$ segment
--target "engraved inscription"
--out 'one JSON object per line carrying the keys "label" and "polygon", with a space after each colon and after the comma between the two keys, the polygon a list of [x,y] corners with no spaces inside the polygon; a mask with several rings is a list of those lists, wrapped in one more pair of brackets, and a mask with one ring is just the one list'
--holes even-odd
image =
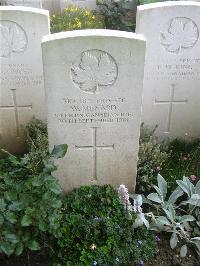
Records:
{"label": "engraved inscription", "polygon": [[13,101],[13,105],[4,105],[0,106],[0,110],[7,109],[13,109],[14,111],[15,120],[16,132],[16,137],[20,137],[20,126],[19,119],[18,108],[25,108],[32,109],[32,105],[19,105],[17,104],[16,89],[11,89],[12,97]]}
{"label": "engraved inscription", "polygon": [[123,97],[118,97],[114,98],[98,98],[94,100],[93,98],[63,98],[63,103],[64,111],[59,113],[54,113],[54,117],[59,123],[63,124],[63,123],[72,125],[81,124],[91,124],[95,123],[95,125],[99,126],[105,123],[127,123],[134,118],[134,114],[128,111],[127,99]]}
{"label": "engraved inscription", "polygon": [[178,54],[182,51],[183,51],[187,49],[191,49],[196,43],[199,37],[199,32],[198,28],[196,24],[192,19],[184,17],[176,17],[172,19],[167,23],[167,24],[164,31],[160,33],[161,43],[161,45],[165,48],[167,52]]}
{"label": "engraved inscription", "polygon": [[170,99],[169,101],[163,100],[159,100],[155,99],[155,104],[169,104],[168,115],[166,129],[167,130],[163,133],[170,133],[171,125],[171,121],[173,109],[173,104],[185,104],[189,101],[187,100],[174,100],[174,96],[176,84],[171,84],[170,93]]}
{"label": "engraved inscription", "polygon": [[27,38],[26,34],[24,30],[20,25],[15,22],[6,20],[1,20],[0,23],[0,57],[5,57],[5,58],[9,57],[12,53],[21,53],[25,51],[27,47]]}
{"label": "engraved inscription", "polygon": [[113,150],[114,148],[114,144],[111,145],[97,146],[97,127],[92,127],[92,145],[84,146],[75,146],[75,149],[78,150],[91,149],[93,154],[93,171],[92,176],[93,174],[93,179],[97,180],[97,150],[100,149]]}
{"label": "engraved inscription", "polygon": [[78,58],[72,65],[71,70],[71,74],[72,80],[76,86],[77,86],[83,91],[87,93],[97,93],[109,87],[114,84],[117,78],[118,72],[117,65],[113,57],[109,54],[103,51],[93,49],[95,50],[89,50],[82,53]]}

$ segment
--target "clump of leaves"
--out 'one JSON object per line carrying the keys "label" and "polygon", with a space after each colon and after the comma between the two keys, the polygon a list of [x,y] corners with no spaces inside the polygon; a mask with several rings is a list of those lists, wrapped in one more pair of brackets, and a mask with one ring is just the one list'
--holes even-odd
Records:
{"label": "clump of leaves", "polygon": [[15,156],[7,153],[8,157],[5,159],[0,160],[0,251],[8,255],[14,254],[19,255],[27,248],[33,250],[38,250],[44,244],[41,240],[44,236],[43,232],[47,232],[52,221],[59,211],[62,204],[60,197],[61,189],[55,178],[51,174],[56,168],[53,161],[54,158],[58,159],[64,156],[67,150],[67,145],[61,145],[54,147],[54,148],[51,154],[50,154],[45,158],[38,158],[38,161],[42,160],[43,167],[37,168],[32,168],[32,160],[27,159],[28,155],[19,159]]}
{"label": "clump of leaves", "polygon": [[28,149],[28,153],[24,156],[24,162],[25,160],[28,166],[29,164],[30,170],[34,173],[39,173],[44,167],[44,160],[49,157],[48,142],[47,127],[46,123],[38,119],[34,118],[27,125],[25,129]]}
{"label": "clump of leaves", "polygon": [[125,6],[128,2],[130,5],[130,3],[134,4],[134,1],[129,1],[123,0],[115,1],[101,0],[97,0],[98,11],[100,15],[104,17],[105,27],[108,29],[118,30],[127,31],[134,31],[135,29],[135,15],[133,11],[131,10],[133,7],[127,10]]}
{"label": "clump of leaves", "polygon": [[176,180],[181,176],[187,176],[191,178],[191,180],[194,179],[198,179],[200,176],[200,139],[198,139],[188,142],[181,140],[176,139],[169,143],[169,148],[171,151],[170,157],[168,159],[165,163],[163,168],[160,172],[162,176],[167,176],[168,188],[171,192],[172,191],[176,188]]}
{"label": "clump of leaves", "polygon": [[50,20],[51,28],[51,33],[54,33],[63,31],[67,31],[83,29],[93,29],[104,28],[104,24],[103,21],[100,16],[94,14],[93,12],[86,8],[82,8],[70,6],[66,8],[65,8],[62,14],[60,15],[52,15]]}
{"label": "clump of leaves", "polygon": [[[133,234],[132,228],[132,224],[136,216],[133,212],[131,219],[127,219],[124,213],[123,207],[120,202],[116,191],[109,185],[98,186],[95,185],[91,186],[85,186],[74,190],[68,194],[64,202],[62,212],[56,223],[58,227],[51,231],[57,239],[58,249],[57,255],[60,262],[70,265],[122,265],[132,260],[133,261],[138,262],[143,259],[147,260],[155,254],[156,245],[154,236],[144,228],[140,228],[137,233]],[[141,241],[142,245],[138,248],[137,241]]]}
{"label": "clump of leaves", "polygon": [[142,123],[141,128],[140,135],[138,160],[137,173],[136,192],[145,194],[150,191],[152,190],[153,186],[156,182],[156,178],[158,173],[162,168],[162,167],[169,157],[170,157],[171,153],[164,143],[160,144],[159,144],[157,139],[155,135],[156,127],[153,129],[151,129],[143,125]]}
{"label": "clump of leaves", "polygon": [[177,246],[178,242],[184,242],[180,249],[180,253],[181,257],[185,257],[187,253],[187,246],[192,245],[196,250],[198,255],[200,256],[200,181],[198,181],[195,186],[187,177],[183,177],[183,180],[177,180],[178,187],[175,190],[168,198],[167,195],[167,183],[164,178],[159,174],[157,179],[158,183],[158,186],[154,186],[156,193],[152,193],[148,195],[146,203],[150,204],[151,206],[155,207],[156,211],[156,215],[151,214],[152,219],[152,223],[150,225],[150,229],[158,231],[165,231],[171,233],[170,244],[171,248],[173,249]]}

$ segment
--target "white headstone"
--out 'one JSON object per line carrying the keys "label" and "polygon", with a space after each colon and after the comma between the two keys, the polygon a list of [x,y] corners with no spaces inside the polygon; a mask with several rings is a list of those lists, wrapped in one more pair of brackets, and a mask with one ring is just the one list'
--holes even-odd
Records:
{"label": "white headstone", "polygon": [[12,152],[19,153],[24,151],[24,140],[21,126],[27,124],[33,116],[42,119],[46,119],[46,114],[44,88],[41,44],[42,36],[49,33],[49,20],[48,11],[44,10],[24,7],[9,7],[0,7],[0,147]]}
{"label": "white headstone", "polygon": [[147,124],[153,126],[158,124],[158,134],[160,137],[181,138],[194,138],[200,136],[200,110],[199,106],[200,100],[200,35],[200,4],[196,2],[186,2],[167,2],[144,5],[138,7],[136,32],[144,34],[147,42],[144,82],[143,111],[142,120]]}
{"label": "white headstone", "polygon": [[42,8],[42,0],[7,0],[5,1],[6,5],[20,6],[24,6],[38,8]]}
{"label": "white headstone", "polygon": [[48,128],[50,149],[56,144],[68,143],[68,154],[60,160],[57,175],[65,191],[69,191],[74,188],[82,185],[101,184],[109,183],[117,187],[123,183],[133,192],[135,184],[139,139],[143,72],[144,63],[145,43],[143,36],[132,33],[106,30],[82,30],[55,34],[44,37],[42,46],[44,67],[45,85],[48,102]]}

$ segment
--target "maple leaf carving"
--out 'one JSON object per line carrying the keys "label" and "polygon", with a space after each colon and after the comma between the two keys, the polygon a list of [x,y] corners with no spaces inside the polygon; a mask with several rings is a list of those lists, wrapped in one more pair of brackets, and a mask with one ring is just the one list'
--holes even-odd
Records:
{"label": "maple leaf carving", "polygon": [[26,49],[27,43],[27,39],[26,35],[24,31],[17,23],[10,21],[4,21],[0,22],[0,56],[3,57],[7,57],[11,55],[12,52],[17,53],[22,52]]}
{"label": "maple leaf carving", "polygon": [[198,29],[196,25],[191,19],[182,17],[178,17],[171,20],[168,27],[168,30],[164,32],[161,32],[161,43],[165,48],[168,52],[176,53],[178,54],[181,50],[182,49],[186,49],[191,48],[194,46],[198,39],[199,35]]}
{"label": "maple leaf carving", "polygon": [[80,89],[86,92],[94,93],[107,86],[114,84],[115,81],[117,77],[117,66],[114,59],[107,53],[102,51],[96,50],[91,50],[89,51],[83,52],[79,61],[79,62],[74,64],[71,69],[72,77],[73,82],[78,85]]}

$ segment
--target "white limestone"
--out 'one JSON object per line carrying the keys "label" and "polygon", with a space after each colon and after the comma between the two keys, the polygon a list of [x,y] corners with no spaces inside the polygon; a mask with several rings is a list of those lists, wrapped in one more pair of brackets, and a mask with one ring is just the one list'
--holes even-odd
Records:
{"label": "white limestone", "polygon": [[19,153],[23,152],[25,148],[22,126],[25,126],[32,118],[34,116],[41,119],[46,119],[45,97],[44,90],[43,72],[41,48],[41,42],[42,36],[49,33],[49,20],[48,11],[38,9],[23,7],[9,7],[0,7],[0,92],[0,148],[4,148],[10,152]]}
{"label": "white limestone", "polygon": [[42,8],[42,0],[8,0],[4,1],[6,5],[21,6],[31,7],[38,8]]}
{"label": "white limestone", "polygon": [[56,174],[65,192],[82,185],[103,184],[109,183],[117,187],[122,183],[128,187],[130,191],[134,191],[135,183],[138,149],[140,121],[145,42],[143,37],[132,33],[106,30],[81,30],[55,34],[44,37],[42,45],[43,53],[45,84],[48,104],[48,128],[50,149],[56,144],[68,144],[68,151],[66,156],[58,162],[59,167]]}
{"label": "white limestone", "polygon": [[147,41],[145,69],[144,82],[143,111],[142,120],[147,124],[153,126],[158,124],[158,135],[163,138],[167,137],[174,138],[176,137],[188,139],[194,138],[200,136],[200,110],[199,106],[200,98],[200,91],[199,87],[200,81],[200,40],[199,36],[200,28],[200,3],[194,2],[186,2],[181,1],[177,2],[167,2],[144,5],[138,7],[136,32],[144,34]]}

